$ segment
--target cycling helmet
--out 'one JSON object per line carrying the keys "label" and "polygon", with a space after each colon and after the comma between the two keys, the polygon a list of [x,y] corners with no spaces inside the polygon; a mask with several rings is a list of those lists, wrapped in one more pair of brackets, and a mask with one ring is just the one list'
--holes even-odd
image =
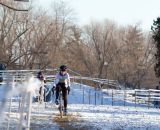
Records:
{"label": "cycling helmet", "polygon": [[64,65],[61,65],[60,67],[60,71],[66,71],[67,69],[68,68]]}

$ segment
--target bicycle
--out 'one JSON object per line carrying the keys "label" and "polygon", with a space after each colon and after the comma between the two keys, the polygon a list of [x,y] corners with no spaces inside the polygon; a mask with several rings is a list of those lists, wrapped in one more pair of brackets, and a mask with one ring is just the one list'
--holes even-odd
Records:
{"label": "bicycle", "polygon": [[[59,91],[58,95],[59,94],[58,98],[58,102],[56,101],[57,102],[56,105],[58,105],[58,109],[60,113],[60,117],[62,118],[62,117],[67,115],[67,112],[64,107],[64,99],[62,90],[61,86],[58,86],[59,88],[58,92]],[[56,90],[55,86],[52,91],[54,95],[54,91],[56,91]],[[69,94],[69,92],[67,89],[68,93],[66,94]]]}

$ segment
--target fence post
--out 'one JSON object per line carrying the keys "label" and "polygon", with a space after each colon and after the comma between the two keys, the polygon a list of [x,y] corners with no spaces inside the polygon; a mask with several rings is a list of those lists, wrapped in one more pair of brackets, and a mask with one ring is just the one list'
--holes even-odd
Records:
{"label": "fence post", "polygon": [[112,107],[113,105],[113,88],[112,90]]}
{"label": "fence post", "polygon": [[148,110],[150,107],[150,90],[148,90]]}
{"label": "fence post", "polygon": [[80,77],[80,90],[82,86],[82,77]]}
{"label": "fence post", "polygon": [[9,110],[9,114],[8,123],[7,130],[11,129],[10,128],[10,117],[12,105],[12,96],[10,99]]}
{"label": "fence post", "polygon": [[89,105],[90,103],[90,98],[91,88],[89,91]]}
{"label": "fence post", "polygon": [[31,114],[32,100],[32,95],[30,91],[28,94],[28,104],[27,102],[28,106],[27,117],[27,129],[25,130],[30,130],[30,118]]}
{"label": "fence post", "polygon": [[103,105],[103,92],[101,90],[101,105]]}
{"label": "fence post", "polygon": [[84,103],[84,85],[83,87],[83,105]]}
{"label": "fence post", "polygon": [[21,101],[19,111],[20,115],[18,124],[17,129],[17,130],[21,130],[23,128],[24,114],[24,109],[26,101],[25,103],[26,95],[26,93],[22,93],[23,96],[21,98],[23,99],[19,101]]}
{"label": "fence post", "polygon": [[95,106],[96,104],[96,99],[97,95],[96,97],[97,93],[95,90]]}
{"label": "fence post", "polygon": [[125,105],[126,95],[126,90],[124,90],[124,108],[126,104]]}
{"label": "fence post", "polygon": [[136,89],[135,91],[135,109],[136,107]]}

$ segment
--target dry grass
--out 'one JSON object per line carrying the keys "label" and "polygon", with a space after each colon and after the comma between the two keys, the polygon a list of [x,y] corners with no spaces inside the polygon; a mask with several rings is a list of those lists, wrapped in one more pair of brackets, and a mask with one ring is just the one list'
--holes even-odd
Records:
{"label": "dry grass", "polygon": [[78,113],[69,113],[65,116],[64,116],[61,118],[60,114],[56,114],[53,120],[53,121],[58,123],[59,122],[66,122],[75,121],[77,118],[76,117],[81,115]]}

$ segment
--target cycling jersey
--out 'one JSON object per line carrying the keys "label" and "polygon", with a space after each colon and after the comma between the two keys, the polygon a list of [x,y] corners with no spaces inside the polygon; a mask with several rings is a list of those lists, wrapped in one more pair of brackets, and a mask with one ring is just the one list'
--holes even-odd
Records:
{"label": "cycling jersey", "polygon": [[54,81],[55,85],[55,86],[59,83],[64,83],[66,88],[69,86],[70,86],[70,77],[68,73],[67,73],[63,75],[62,75],[59,73],[57,73],[55,77],[55,83]]}

